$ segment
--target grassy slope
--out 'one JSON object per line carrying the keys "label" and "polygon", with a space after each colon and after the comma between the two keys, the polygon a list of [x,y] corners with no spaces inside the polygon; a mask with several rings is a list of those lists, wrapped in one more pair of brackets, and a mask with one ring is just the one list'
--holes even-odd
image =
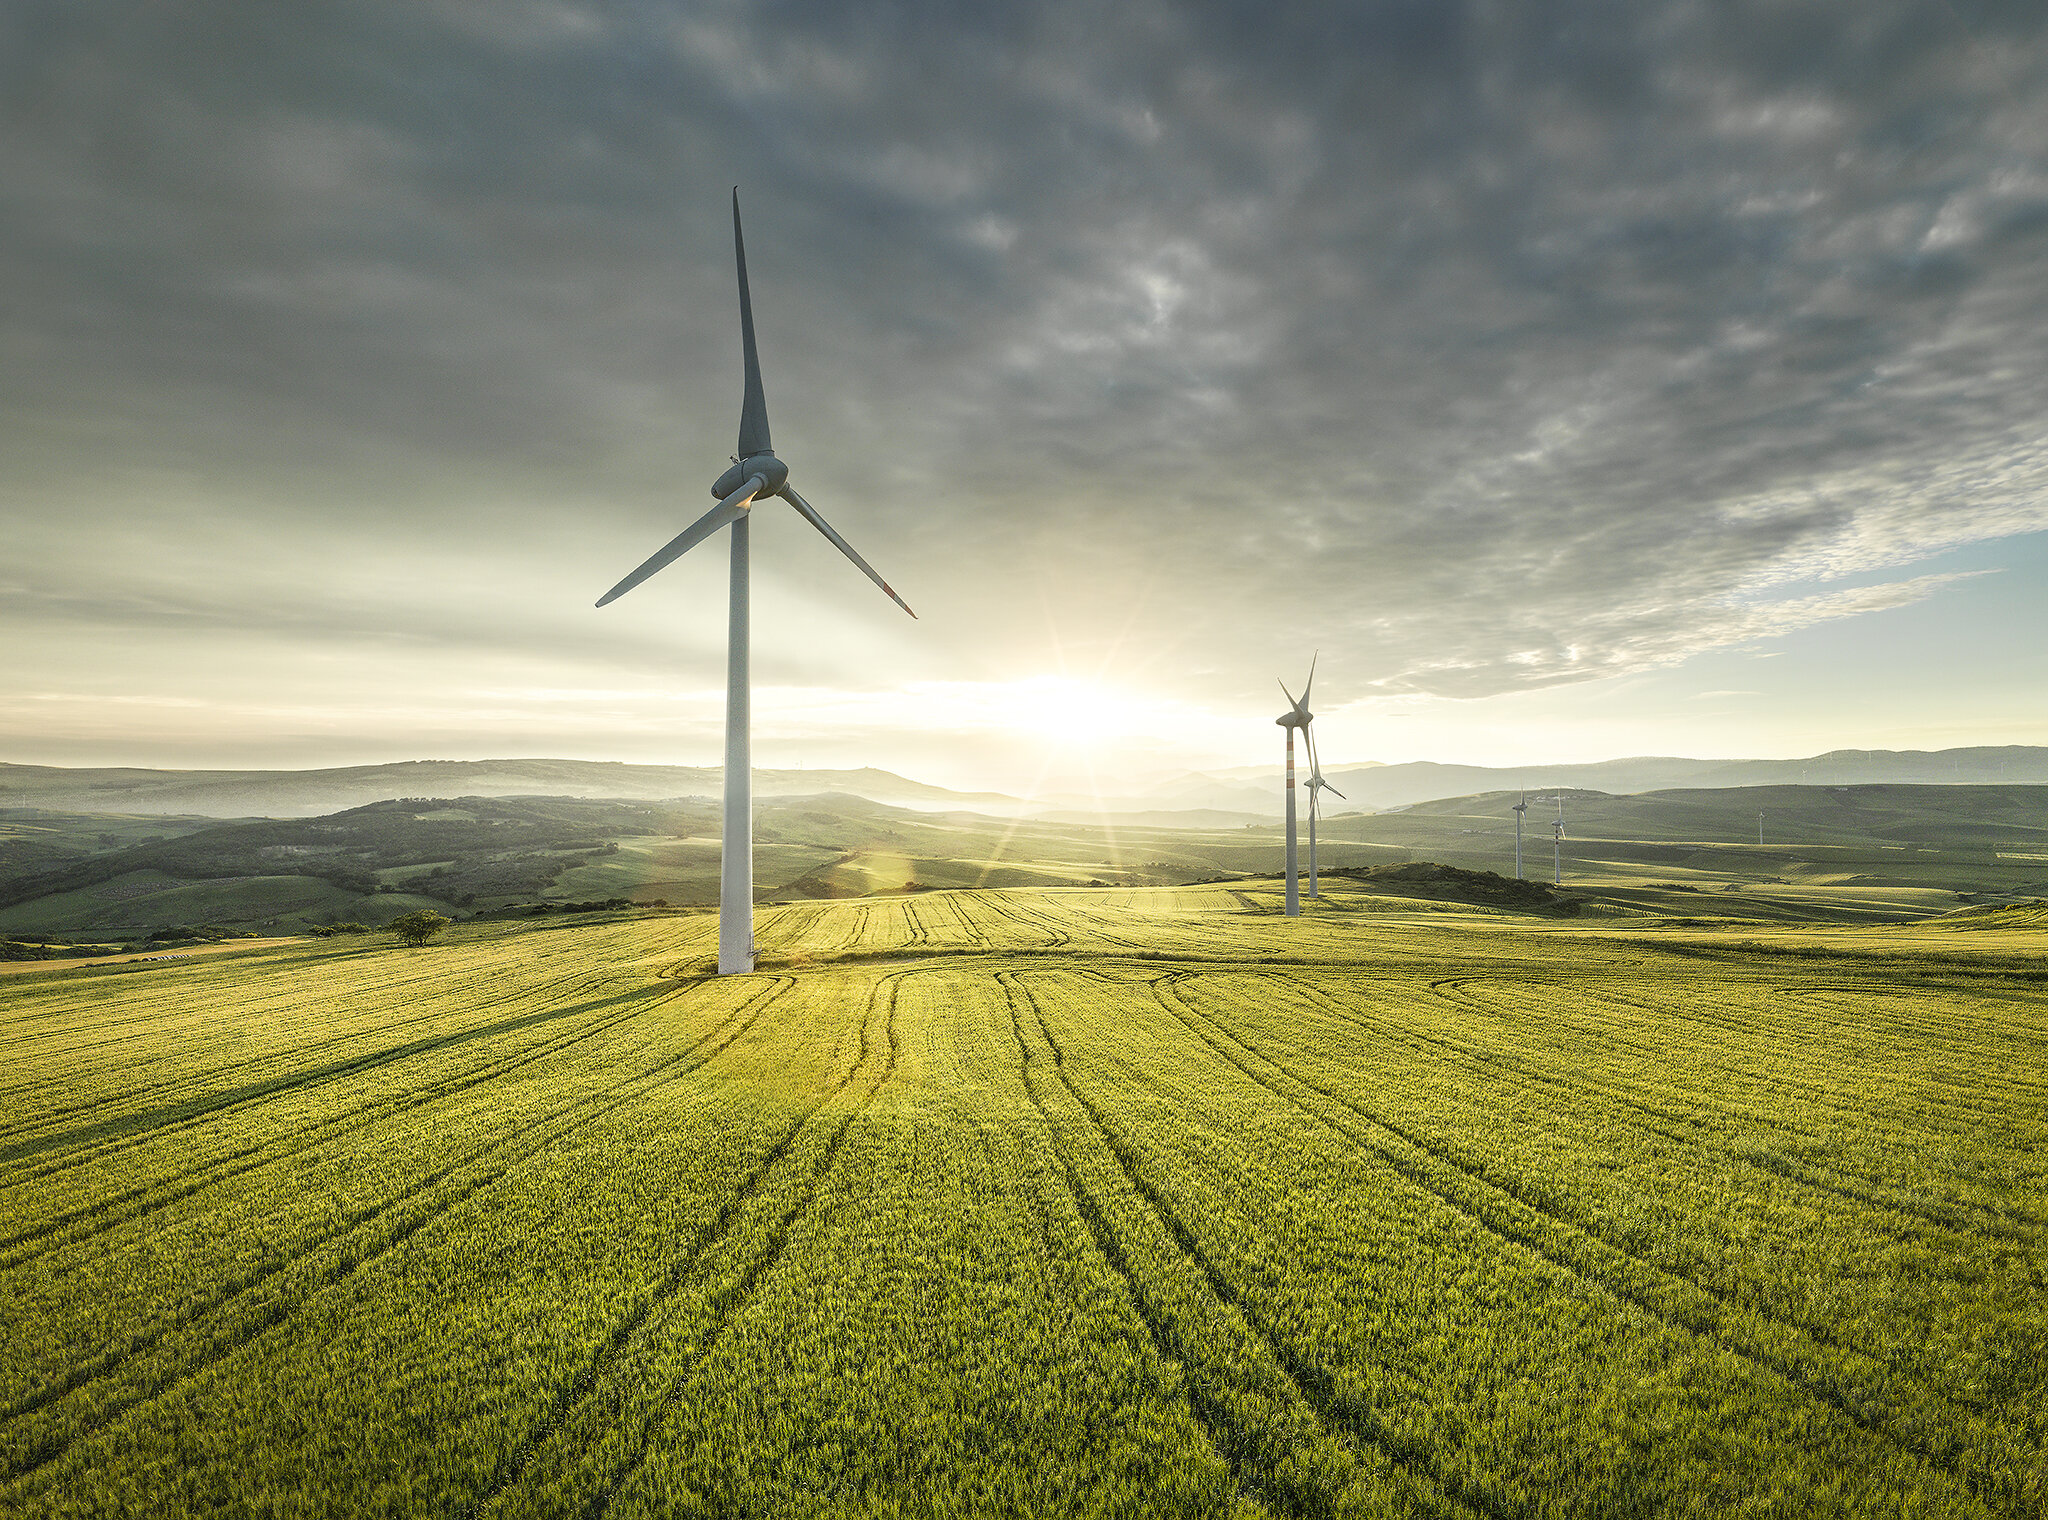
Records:
{"label": "grassy slope", "polygon": [[332,941],[194,962],[24,975],[0,990],[0,1035],[11,1051],[0,1167],[0,1509],[43,1515],[264,1513],[1359,1514],[2037,1514],[2047,1493],[2048,1313],[2040,1272],[2048,1230],[2048,964],[2037,914],[1963,915],[1914,925],[1660,928],[1653,918],[1529,919],[1339,883],[1301,922],[1278,917],[1274,887],[984,892],[793,904],[761,915],[759,975],[708,979],[709,917],[465,930],[423,952]]}

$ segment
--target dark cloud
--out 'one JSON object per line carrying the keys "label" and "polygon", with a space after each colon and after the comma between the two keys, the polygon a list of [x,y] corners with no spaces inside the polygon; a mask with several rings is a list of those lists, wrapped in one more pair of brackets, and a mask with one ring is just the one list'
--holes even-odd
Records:
{"label": "dark cloud", "polygon": [[[419,614],[421,638],[502,646],[543,626],[592,665],[646,658],[639,632],[551,632],[695,511],[732,445],[738,391],[725,187],[743,181],[775,436],[806,490],[946,634],[924,668],[969,673],[993,651],[1108,646],[1229,695],[1263,685],[1273,639],[1312,639],[1380,690],[1475,695],[1623,672],[1925,593],[1911,572],[1849,593],[1830,581],[1909,565],[1946,546],[2042,527],[2048,169],[2040,8],[1960,3],[1117,5],[489,5],[443,4],[25,5],[7,13],[1,176],[6,511],[97,528],[136,552],[78,551],[108,603],[269,630],[341,628],[364,607],[311,585],[287,618],[250,561],[291,556],[345,517],[396,555],[477,559],[528,589],[558,574],[562,606],[537,613],[479,591]],[[203,589],[159,587],[148,541],[201,526],[245,546]],[[871,593],[825,553],[786,566],[793,585],[837,607]],[[67,597],[85,574],[53,546],[41,573]]]}

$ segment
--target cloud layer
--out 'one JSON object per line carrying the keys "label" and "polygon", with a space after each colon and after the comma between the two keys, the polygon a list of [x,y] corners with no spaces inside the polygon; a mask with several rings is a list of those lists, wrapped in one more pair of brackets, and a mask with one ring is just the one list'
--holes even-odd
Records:
{"label": "cloud layer", "polygon": [[549,659],[606,688],[723,637],[715,563],[597,616],[593,596],[698,512],[731,447],[739,390],[725,190],[743,182],[771,417],[797,482],[925,616],[912,628],[801,526],[774,529],[761,660],[787,682],[992,681],[1103,662],[1172,696],[1251,701],[1310,643],[1358,690],[1475,697],[1616,675],[1933,594],[1954,581],[1908,568],[1945,548],[2048,527],[2048,115],[2041,8],[1953,2],[1202,5],[366,4],[162,6],[82,2],[13,8],[0,23],[4,455],[15,627],[58,663],[82,631],[147,665],[188,633]]}

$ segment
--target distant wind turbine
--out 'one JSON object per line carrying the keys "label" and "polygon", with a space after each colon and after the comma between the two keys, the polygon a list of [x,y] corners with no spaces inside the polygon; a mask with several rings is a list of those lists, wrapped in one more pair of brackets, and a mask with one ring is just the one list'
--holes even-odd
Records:
{"label": "distant wind turbine", "polygon": [[1561,885],[1561,844],[1565,830],[1565,822],[1563,806],[1564,797],[1561,791],[1556,797],[1557,815],[1553,825],[1554,833],[1554,871],[1553,886]]}
{"label": "distant wind turbine", "polygon": [[1299,916],[1297,813],[1295,770],[1295,735],[1297,730],[1306,731],[1313,720],[1307,706],[1312,689],[1315,661],[1312,656],[1312,664],[1302,698],[1297,701],[1285,686],[1284,681],[1279,683],[1290,705],[1288,712],[1275,720],[1286,732],[1285,819],[1285,912],[1287,916]]}
{"label": "distant wind turbine", "polygon": [[916,615],[867,562],[788,484],[789,468],[773,453],[753,323],[736,187],[733,193],[733,222],[744,362],[744,390],[737,451],[732,464],[710,488],[719,504],[642,564],[595,603],[601,608],[634,588],[723,527],[731,527],[728,674],[724,766],[718,973],[748,973],[754,966],[751,834],[749,512],[758,500],[780,495],[908,614]]}
{"label": "distant wind turbine", "polygon": [[1345,795],[1326,780],[1320,770],[1311,722],[1305,728],[1311,772],[1307,788],[1309,795],[1309,855],[1308,896],[1319,899],[1317,851],[1317,824],[1319,816],[1319,794],[1326,790],[1346,801]]}
{"label": "distant wind turbine", "polygon": [[1529,804],[1525,791],[1513,808],[1515,815],[1515,874],[1517,879],[1523,879],[1523,828],[1524,820]]}

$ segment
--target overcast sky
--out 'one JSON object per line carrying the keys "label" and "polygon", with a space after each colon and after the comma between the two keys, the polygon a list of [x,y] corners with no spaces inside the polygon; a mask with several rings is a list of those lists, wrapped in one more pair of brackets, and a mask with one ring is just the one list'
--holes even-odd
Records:
{"label": "overcast sky", "polygon": [[2048,741],[2048,12],[2038,3],[1608,3],[1041,4],[23,3],[0,11],[0,759],[76,764],[299,764],[531,754],[708,763],[719,750],[725,626],[722,538],[601,612],[594,598],[698,514],[734,446],[741,382],[727,195],[741,185],[769,412],[793,481],[918,609],[908,620],[780,502],[755,514],[757,763],[876,764],[963,786],[1266,759],[1281,696],[1319,648],[1318,728],[1333,759],[1517,761]]}

